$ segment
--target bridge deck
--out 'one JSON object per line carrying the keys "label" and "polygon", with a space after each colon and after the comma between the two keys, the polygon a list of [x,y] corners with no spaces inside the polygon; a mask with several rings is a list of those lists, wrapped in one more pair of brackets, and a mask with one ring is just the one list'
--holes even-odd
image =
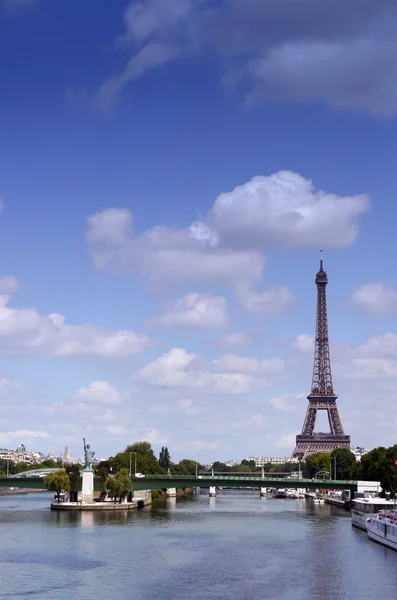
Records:
{"label": "bridge deck", "polygon": [[[257,477],[238,476],[234,475],[226,476],[204,476],[197,478],[193,476],[181,476],[149,475],[143,478],[132,478],[132,490],[160,489],[173,488],[210,487],[214,486],[252,488],[270,487],[275,488],[287,488],[296,489],[300,488],[319,489],[345,489],[353,491],[357,491],[357,481],[351,480],[320,480],[308,479]],[[45,489],[43,477],[0,477],[0,487],[14,487],[30,489]],[[94,479],[95,491],[100,491],[102,488],[102,481],[98,479]],[[79,488],[81,490],[81,481]]]}

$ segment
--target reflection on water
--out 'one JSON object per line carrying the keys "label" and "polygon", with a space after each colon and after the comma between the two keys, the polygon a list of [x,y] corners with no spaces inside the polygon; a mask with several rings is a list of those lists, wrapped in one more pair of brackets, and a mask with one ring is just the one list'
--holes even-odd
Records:
{"label": "reflection on water", "polygon": [[185,600],[188,595],[190,600],[256,600],[265,599],[290,600],[395,599],[397,584],[397,553],[370,542],[364,532],[352,528],[348,514],[326,505],[314,505],[303,500],[260,499],[258,491],[223,491],[215,499],[203,494],[197,497],[171,498],[150,508],[132,512],[82,513],[51,512],[48,508],[49,496],[44,493],[0,498],[0,519],[2,550],[0,561],[0,599],[33,597],[42,600],[92,600],[96,599]]}

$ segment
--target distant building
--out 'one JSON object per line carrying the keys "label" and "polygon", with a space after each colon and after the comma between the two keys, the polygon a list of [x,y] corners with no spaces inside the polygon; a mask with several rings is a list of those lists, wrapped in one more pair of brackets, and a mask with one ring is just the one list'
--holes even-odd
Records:
{"label": "distant building", "polygon": [[65,449],[63,459],[64,463],[70,463],[72,459],[70,450],[68,446],[65,446]]}
{"label": "distant building", "polygon": [[260,467],[264,466],[267,464],[283,464],[287,463],[298,464],[299,462],[298,458],[293,457],[289,456],[285,457],[254,457],[252,456],[247,458],[248,461],[255,461],[255,466]]}
{"label": "distant building", "polygon": [[4,448],[0,448],[0,459],[12,461],[16,464],[20,463],[33,464],[31,465],[41,463],[45,456],[39,452],[27,451],[24,445],[20,444],[16,450],[11,450]]}
{"label": "distant building", "polygon": [[351,451],[354,453],[356,459],[358,462],[361,461],[362,456],[363,456],[370,451],[362,447],[357,447]]}

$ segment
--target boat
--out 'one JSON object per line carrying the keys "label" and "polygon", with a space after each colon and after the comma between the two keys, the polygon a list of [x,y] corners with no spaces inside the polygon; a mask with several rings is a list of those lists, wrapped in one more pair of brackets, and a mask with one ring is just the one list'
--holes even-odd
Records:
{"label": "boat", "polygon": [[289,499],[298,499],[298,494],[296,490],[294,489],[287,489],[286,492],[286,497]]}
{"label": "boat", "polygon": [[380,511],[391,510],[395,507],[394,502],[391,500],[389,495],[387,499],[376,496],[365,496],[358,498],[357,497],[352,500],[351,519],[352,525],[365,531],[367,530],[366,523],[366,519],[371,516],[380,512]]}
{"label": "boat", "polygon": [[366,526],[368,537],[371,540],[394,550],[397,550],[397,510],[392,510],[390,511],[381,511],[366,518]]}
{"label": "boat", "polygon": [[273,493],[273,498],[287,498],[287,493],[286,489],[281,488],[277,490]]}

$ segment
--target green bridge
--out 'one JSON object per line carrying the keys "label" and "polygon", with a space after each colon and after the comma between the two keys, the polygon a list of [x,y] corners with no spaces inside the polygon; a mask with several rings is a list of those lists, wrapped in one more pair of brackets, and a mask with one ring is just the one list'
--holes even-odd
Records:
{"label": "green bridge", "polygon": [[[131,477],[132,489],[137,490],[202,487],[207,488],[214,486],[240,488],[282,488],[297,489],[301,488],[316,489],[335,489],[357,491],[357,481],[349,480],[321,480],[311,479],[281,478],[240,476],[233,474],[221,476],[182,476],[148,475],[141,478]],[[26,477],[0,477],[0,487],[9,487],[29,489],[45,489],[43,477],[32,476]],[[95,491],[102,491],[104,482],[95,477],[94,482]],[[81,490],[81,480],[77,487]]]}

